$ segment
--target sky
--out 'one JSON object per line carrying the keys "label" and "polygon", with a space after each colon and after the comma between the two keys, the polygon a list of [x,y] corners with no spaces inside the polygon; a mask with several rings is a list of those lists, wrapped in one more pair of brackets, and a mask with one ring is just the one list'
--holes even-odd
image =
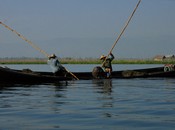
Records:
{"label": "sky", "polygon": [[[0,0],[0,21],[1,21],[21,34],[40,48],[49,54],[55,53],[58,57],[85,58],[98,58],[101,54],[107,55],[111,49],[115,41],[138,2],[138,0]],[[157,55],[166,55],[175,54],[175,14],[174,16],[175,8],[175,0],[142,0],[129,25],[115,47],[112,52],[116,58],[151,58]],[[7,29],[0,25],[0,58],[9,57],[34,57],[43,58],[46,56],[33,48],[26,42]]]}

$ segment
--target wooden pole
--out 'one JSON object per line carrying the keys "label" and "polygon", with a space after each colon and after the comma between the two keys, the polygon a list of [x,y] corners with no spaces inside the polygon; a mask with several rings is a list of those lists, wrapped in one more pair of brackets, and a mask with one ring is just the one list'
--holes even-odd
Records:
{"label": "wooden pole", "polygon": [[109,57],[110,53],[112,53],[112,51],[121,37],[124,32],[129,24],[131,20],[139,5],[141,1],[142,0],[139,0],[131,15],[130,16],[125,25],[121,31],[120,35],[118,37],[115,41],[111,49],[105,59],[103,63],[102,62],[102,67],[103,65],[108,57]]}
{"label": "wooden pole", "polygon": [[[0,22],[0,24],[1,24],[6,28],[14,33],[22,39],[28,43],[35,49],[42,53],[43,54],[48,58],[50,55],[40,48],[34,44],[29,40],[19,33],[5,24],[2,22]],[[75,79],[79,80],[74,74],[64,67],[66,71],[72,75]]]}

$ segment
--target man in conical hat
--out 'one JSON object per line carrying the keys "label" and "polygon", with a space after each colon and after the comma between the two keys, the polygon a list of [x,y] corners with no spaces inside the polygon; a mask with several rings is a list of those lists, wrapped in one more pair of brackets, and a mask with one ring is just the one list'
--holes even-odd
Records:
{"label": "man in conical hat", "polygon": [[54,54],[53,54],[48,57],[49,59],[48,58],[48,63],[51,67],[52,70],[55,75],[59,75],[62,76],[66,74],[66,70],[65,69],[61,64],[58,59],[58,57]]}
{"label": "man in conical hat", "polygon": [[[100,58],[101,61],[102,59],[102,66],[107,75],[105,76],[108,78],[110,78],[112,70],[112,64],[111,63],[114,58],[114,56],[111,52],[110,55],[110,56],[108,59],[107,56],[102,55]],[[106,58],[107,58],[107,59],[106,60]]]}

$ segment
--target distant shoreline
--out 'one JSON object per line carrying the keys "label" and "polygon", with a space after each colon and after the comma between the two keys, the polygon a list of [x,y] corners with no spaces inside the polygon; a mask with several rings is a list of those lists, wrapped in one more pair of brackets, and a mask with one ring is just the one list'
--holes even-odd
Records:
{"label": "distant shoreline", "polygon": [[[47,64],[47,59],[43,58],[39,59],[41,58],[0,58],[0,64]],[[159,61],[155,61],[152,59],[116,59],[118,60],[113,60],[112,64],[175,64],[175,60],[169,60]],[[83,59],[81,58],[77,59],[71,58],[64,58],[60,59],[60,61],[62,64],[101,64],[101,61],[99,59],[87,58]]]}

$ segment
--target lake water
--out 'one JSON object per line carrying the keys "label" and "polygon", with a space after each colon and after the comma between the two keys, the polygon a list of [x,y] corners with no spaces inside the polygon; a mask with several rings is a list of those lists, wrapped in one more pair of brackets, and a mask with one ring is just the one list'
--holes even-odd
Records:
{"label": "lake water", "polygon": [[[175,79],[167,78],[151,78],[149,79],[126,79],[86,80],[63,82],[59,84],[24,85],[12,85],[0,90],[0,130],[24,130],[55,130],[57,129],[64,130],[117,130],[115,129],[124,130],[157,130],[170,130],[175,128]],[[8,67],[18,69],[25,68],[29,68],[33,70],[50,71],[50,68],[46,65],[7,65]],[[113,65],[115,70],[130,69],[141,68],[156,67],[162,65]],[[65,65],[70,71],[90,71],[93,69],[94,65]]]}

